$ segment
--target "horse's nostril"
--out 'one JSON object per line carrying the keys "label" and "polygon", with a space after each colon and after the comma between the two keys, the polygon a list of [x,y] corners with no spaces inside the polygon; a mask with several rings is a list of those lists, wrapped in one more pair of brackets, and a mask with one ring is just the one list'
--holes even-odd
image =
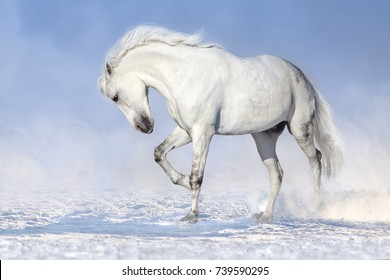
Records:
{"label": "horse's nostril", "polygon": [[135,127],[138,130],[144,133],[145,133],[149,134],[153,132],[153,125],[147,124],[145,124],[137,123]]}

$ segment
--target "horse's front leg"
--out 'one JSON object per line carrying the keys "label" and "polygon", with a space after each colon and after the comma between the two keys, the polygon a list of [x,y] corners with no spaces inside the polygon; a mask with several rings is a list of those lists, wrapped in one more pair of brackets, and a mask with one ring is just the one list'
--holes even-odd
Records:
{"label": "horse's front leg", "polygon": [[193,143],[193,156],[191,173],[190,178],[190,185],[192,193],[192,199],[190,213],[189,211],[188,215],[181,219],[181,221],[188,221],[194,223],[198,222],[199,212],[199,196],[203,179],[206,161],[209,147],[210,143],[213,133],[201,132],[194,132],[191,134]]}
{"label": "horse's front leg", "polygon": [[171,151],[176,148],[180,147],[187,144],[191,142],[191,139],[187,132],[180,128],[181,127],[176,127],[172,133],[157,147],[155,148],[154,153],[155,160],[163,169],[167,175],[171,180],[174,184],[181,185],[187,189],[191,189],[189,177],[188,175],[184,175],[179,172],[173,168],[171,164],[167,161],[166,157],[167,153]]}

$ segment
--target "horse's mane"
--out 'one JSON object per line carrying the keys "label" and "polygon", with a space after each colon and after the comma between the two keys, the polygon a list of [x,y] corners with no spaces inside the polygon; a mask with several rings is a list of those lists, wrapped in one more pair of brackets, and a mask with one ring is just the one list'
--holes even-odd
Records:
{"label": "horse's mane", "polygon": [[106,63],[109,63],[112,67],[116,67],[124,56],[125,56],[132,50],[139,47],[159,43],[166,44],[172,46],[184,46],[204,48],[220,48],[220,46],[215,44],[200,44],[204,37],[204,33],[200,30],[193,34],[186,34],[169,30],[161,27],[149,25],[141,25],[131,30],[122,36],[112,48],[107,52]]}

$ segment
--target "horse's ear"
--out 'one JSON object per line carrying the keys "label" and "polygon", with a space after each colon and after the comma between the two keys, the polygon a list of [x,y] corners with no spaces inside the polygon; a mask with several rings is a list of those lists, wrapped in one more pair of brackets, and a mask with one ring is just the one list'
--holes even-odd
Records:
{"label": "horse's ear", "polygon": [[109,75],[112,75],[113,70],[111,65],[108,63],[106,63],[106,69]]}

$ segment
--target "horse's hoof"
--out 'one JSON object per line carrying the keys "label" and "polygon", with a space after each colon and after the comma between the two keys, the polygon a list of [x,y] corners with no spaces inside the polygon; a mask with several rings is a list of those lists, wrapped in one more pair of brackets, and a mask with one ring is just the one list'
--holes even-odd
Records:
{"label": "horse's hoof", "polygon": [[257,224],[267,224],[272,222],[272,216],[266,215],[262,212],[260,213],[258,213],[254,214],[254,217]]}
{"label": "horse's hoof", "polygon": [[181,219],[179,220],[182,222],[197,223],[198,221],[199,214],[197,213],[195,213],[191,211],[191,212]]}

